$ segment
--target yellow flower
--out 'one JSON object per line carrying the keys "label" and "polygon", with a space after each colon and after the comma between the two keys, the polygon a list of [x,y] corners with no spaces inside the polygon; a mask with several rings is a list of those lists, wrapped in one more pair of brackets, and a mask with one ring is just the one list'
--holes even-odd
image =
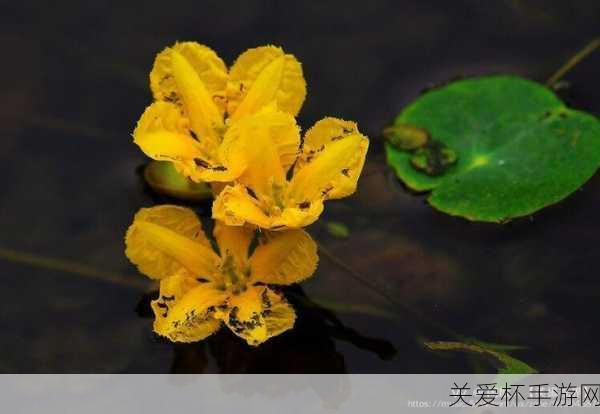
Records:
{"label": "yellow flower", "polygon": [[282,295],[271,289],[269,285],[287,285],[305,280],[314,273],[318,261],[316,244],[304,230],[264,233],[264,239],[249,256],[250,246],[255,232],[245,227],[233,227],[217,222],[213,234],[220,253],[215,252],[202,229],[202,225],[191,209],[170,205],[140,209],[126,234],[126,256],[145,274],[151,278],[160,280],[159,298],[151,303],[155,315],[154,332],[178,342],[192,342],[202,340],[216,331],[224,323],[236,334],[252,345],[257,345],[293,327],[295,319],[295,312]]}
{"label": "yellow flower", "polygon": [[281,119],[294,117],[298,112],[306,96],[306,85],[300,64],[295,57],[274,46],[266,46],[250,49],[240,55],[229,71],[215,52],[206,46],[193,42],[183,42],[167,48],[157,55],[150,76],[150,85],[155,101],[146,109],[133,133],[134,140],[148,156],[157,160],[172,161],[179,172],[195,181],[226,182],[237,178],[243,166],[227,161],[231,146],[241,137],[232,135],[231,128],[239,121],[247,117],[252,117],[264,107],[270,105],[273,113],[272,118],[262,118],[266,126],[276,128]]}
{"label": "yellow flower", "polygon": [[[229,225],[238,226],[248,223],[265,229],[277,230],[303,227],[316,221],[323,210],[325,200],[343,198],[353,193],[364,164],[369,143],[368,138],[359,133],[355,123],[334,118],[326,118],[318,122],[306,133],[301,146],[299,133],[294,120],[285,116],[275,115],[271,108],[265,106],[256,116],[242,120],[235,125],[236,135],[240,137],[229,152],[230,161],[241,167],[240,174],[235,183],[220,192],[213,205],[213,217]],[[271,119],[272,128],[264,128],[267,119]]]}

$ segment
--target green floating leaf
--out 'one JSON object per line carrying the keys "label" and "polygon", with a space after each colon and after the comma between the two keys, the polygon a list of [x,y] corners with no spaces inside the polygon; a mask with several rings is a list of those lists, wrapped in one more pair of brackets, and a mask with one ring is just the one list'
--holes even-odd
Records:
{"label": "green floating leaf", "polygon": [[345,238],[349,237],[350,233],[350,231],[346,225],[340,222],[330,221],[329,221],[325,223],[326,225],[327,230],[332,236],[340,238]]}
{"label": "green floating leaf", "polygon": [[511,76],[493,76],[454,82],[442,88],[424,94],[402,111],[395,121],[395,125],[412,125],[427,131],[432,140],[439,141],[455,153],[456,163],[445,168],[440,175],[427,173],[427,158],[415,151],[402,151],[386,143],[387,159],[399,178],[411,189],[422,192],[430,190],[429,203],[443,212],[476,221],[503,222],[513,218],[527,215],[563,199],[576,190],[594,174],[600,165],[600,121],[593,115],[570,109],[550,90],[534,82]]}
{"label": "green floating leaf", "polygon": [[535,369],[523,362],[517,359],[512,357],[505,352],[496,349],[500,346],[496,344],[488,344],[493,346],[489,347],[486,343],[482,342],[467,343],[459,342],[454,342],[436,341],[434,342],[425,342],[424,344],[428,349],[436,351],[450,351],[463,352],[480,355],[491,358],[498,370],[498,374],[533,374],[538,372]]}
{"label": "green floating leaf", "polygon": [[205,200],[213,198],[213,194],[210,187],[205,183],[195,183],[179,173],[174,167],[173,163],[165,161],[151,161],[144,169],[144,179],[151,188],[158,193],[172,197],[185,200],[196,201]]}

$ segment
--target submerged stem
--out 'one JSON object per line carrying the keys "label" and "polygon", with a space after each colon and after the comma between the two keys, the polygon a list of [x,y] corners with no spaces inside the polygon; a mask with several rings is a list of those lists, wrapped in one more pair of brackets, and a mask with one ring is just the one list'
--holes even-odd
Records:
{"label": "submerged stem", "polygon": [[338,258],[320,243],[318,243],[319,251],[333,263],[345,271],[355,280],[365,287],[379,295],[385,299],[395,307],[415,318],[428,324],[435,329],[441,332],[446,336],[460,340],[464,340],[464,336],[457,333],[443,325],[435,321],[430,319],[424,315],[408,306],[399,302],[394,298],[368,279]]}
{"label": "submerged stem", "polygon": [[138,289],[146,289],[151,285],[143,280],[130,278],[129,276],[116,274],[109,272],[100,270],[87,265],[75,262],[13,250],[12,249],[0,248],[0,259],[15,263],[19,263],[39,268],[74,274],[101,281]]}
{"label": "submerged stem", "polygon": [[567,73],[571,70],[580,62],[600,47],[600,37],[594,39],[590,42],[582,49],[574,55],[555,72],[546,82],[546,87],[551,87],[558,81]]}

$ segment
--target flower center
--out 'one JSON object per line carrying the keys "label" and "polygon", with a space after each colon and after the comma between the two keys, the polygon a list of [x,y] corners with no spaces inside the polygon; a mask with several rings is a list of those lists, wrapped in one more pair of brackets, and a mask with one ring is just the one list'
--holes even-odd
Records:
{"label": "flower center", "polygon": [[227,290],[235,294],[243,292],[247,289],[247,275],[240,271],[239,267],[236,265],[234,256],[227,252],[221,264],[221,273],[223,277],[223,284],[219,287],[223,290]]}
{"label": "flower center", "polygon": [[259,201],[260,207],[265,214],[269,216],[280,216],[285,207],[285,186],[286,185],[272,181],[271,180],[268,193],[261,194],[260,198],[256,196],[253,191],[253,197]]}

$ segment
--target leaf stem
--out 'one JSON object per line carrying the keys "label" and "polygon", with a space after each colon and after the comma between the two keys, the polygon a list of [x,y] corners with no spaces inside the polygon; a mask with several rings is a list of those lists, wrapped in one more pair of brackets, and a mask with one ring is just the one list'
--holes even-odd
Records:
{"label": "leaf stem", "polygon": [[565,63],[551,76],[550,76],[546,82],[546,87],[551,87],[563,77],[567,73],[571,70],[579,63],[593,52],[600,47],[600,37],[598,37],[589,42],[586,46],[573,56]]}

